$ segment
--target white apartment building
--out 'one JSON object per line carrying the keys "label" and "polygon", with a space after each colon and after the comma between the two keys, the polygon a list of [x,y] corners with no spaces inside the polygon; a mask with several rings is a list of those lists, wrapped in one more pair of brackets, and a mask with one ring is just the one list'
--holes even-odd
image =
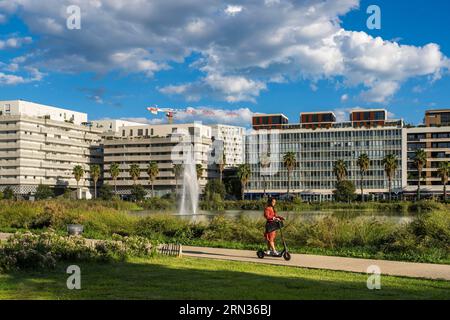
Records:
{"label": "white apartment building", "polygon": [[[406,140],[404,136],[403,124],[401,120],[386,120],[383,124],[366,128],[355,126],[353,122],[332,123],[322,128],[304,128],[304,124],[283,124],[280,129],[264,130],[255,130],[247,136],[245,149],[246,155],[246,161],[251,167],[251,176],[246,193],[248,198],[260,198],[264,192],[275,196],[286,194],[288,186],[288,172],[283,163],[283,156],[288,152],[295,152],[297,163],[291,175],[290,192],[306,200],[319,201],[332,199],[337,180],[333,168],[337,160],[345,160],[349,172],[347,178],[355,184],[357,193],[360,193],[360,171],[356,161],[363,152],[370,157],[370,168],[363,181],[364,193],[376,197],[388,194],[388,183],[382,162],[383,158],[389,154],[397,155],[399,165],[392,183],[394,193],[400,194],[407,183],[406,176]],[[264,165],[264,158],[269,164]]]}
{"label": "white apartment building", "polygon": [[49,185],[57,190],[68,188],[75,189],[77,185],[72,173],[74,166],[81,165],[86,173],[79,183],[83,197],[91,198],[89,190],[92,186],[92,182],[89,176],[89,165],[102,163],[102,153],[100,145],[101,131],[93,128],[87,123],[87,114],[20,100],[0,101],[0,190],[10,186],[17,195],[25,196],[32,195],[39,184]]}
{"label": "white apartment building", "polygon": [[226,168],[231,167],[236,167],[239,165],[244,163],[245,154],[244,150],[245,142],[245,128],[236,126],[225,125],[221,124],[211,125],[212,131],[212,137],[216,140],[223,141],[223,151],[225,156],[225,160]]}
{"label": "white apartment building", "polygon": [[[104,150],[104,180],[111,185],[116,185],[118,193],[125,195],[130,193],[131,187],[134,183],[129,173],[130,165],[137,164],[141,167],[141,173],[137,183],[145,187],[150,193],[150,181],[146,171],[148,164],[152,161],[156,161],[159,168],[159,174],[154,183],[155,193],[161,195],[174,191],[177,186],[181,187],[183,179],[176,179],[173,170],[175,163],[183,164],[183,158],[186,154],[186,148],[192,146],[194,163],[203,165],[203,173],[199,180],[200,187],[204,187],[208,179],[218,174],[212,156],[212,131],[211,127],[197,123],[190,123],[186,124],[173,124],[126,126],[117,127],[117,131],[104,136],[103,146]],[[109,169],[112,163],[120,164],[120,174],[116,182],[112,181]]]}
{"label": "white apartment building", "polygon": [[93,120],[89,122],[92,124],[93,128],[101,130],[104,134],[113,133],[113,134],[117,132],[123,127],[133,126],[137,126],[146,125],[143,123],[133,122],[124,120],[116,119],[103,119],[99,120]]}

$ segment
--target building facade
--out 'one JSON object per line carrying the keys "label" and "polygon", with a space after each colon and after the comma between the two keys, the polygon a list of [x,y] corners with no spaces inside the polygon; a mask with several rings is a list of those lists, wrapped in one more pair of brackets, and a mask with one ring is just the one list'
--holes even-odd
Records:
{"label": "building facade", "polygon": [[244,154],[245,136],[245,128],[241,127],[227,125],[217,124],[215,125],[211,125],[212,131],[212,139],[224,142],[223,143],[223,152],[225,156],[225,168],[236,167],[239,165],[244,163],[245,153]]}
{"label": "building facade", "polygon": [[[145,169],[151,161],[156,161],[159,169],[159,174],[154,182],[154,187],[156,195],[163,195],[174,191],[177,186],[181,187],[183,179],[176,179],[174,171],[174,164],[183,164],[188,151],[193,154],[193,163],[203,165],[203,175],[197,179],[201,188],[205,186],[208,178],[217,177],[217,169],[212,158],[212,131],[211,127],[196,123],[189,124],[146,125],[121,127],[117,132],[105,134],[103,143],[104,153],[104,180],[111,185],[116,185],[119,194],[130,194],[131,188],[134,182],[129,173],[131,164],[138,164],[142,172],[136,183],[145,187],[149,193],[151,184]],[[109,172],[112,163],[118,164],[120,168],[120,174],[116,182],[113,181]]]}
{"label": "building facade", "polygon": [[425,150],[427,157],[427,161],[423,169],[421,180],[421,194],[427,197],[439,195],[443,194],[443,184],[438,174],[438,169],[441,162],[450,162],[450,124],[448,116],[450,116],[450,109],[444,110],[432,110],[426,111],[425,118],[425,126],[422,126],[406,129],[407,151],[407,178],[408,184],[405,189],[405,193],[411,195],[416,193],[419,180],[419,176],[418,171],[414,163],[415,155],[416,151],[420,149]]}
{"label": "building facade", "polygon": [[100,131],[93,128],[88,124],[86,114],[64,109],[47,106],[20,100],[13,101],[0,101],[0,190],[10,186],[17,195],[26,196],[34,194],[37,186],[41,184],[50,186],[58,190],[68,188],[75,189],[77,185],[72,173],[74,166],[81,165],[85,171],[85,175],[79,183],[84,197],[91,198],[89,190],[93,186],[89,173],[90,164],[102,164],[102,152],[100,144]]}
{"label": "building facade", "polygon": [[[382,159],[389,154],[395,154],[398,160],[398,169],[392,182],[393,192],[399,194],[406,185],[406,142],[403,138],[403,124],[401,120],[385,121],[383,126],[373,127],[369,130],[355,126],[353,122],[334,123],[328,128],[305,129],[302,124],[296,125],[290,124],[279,130],[256,130],[247,136],[246,145],[246,161],[250,164],[252,173],[248,186],[247,194],[248,198],[257,198],[263,195],[264,189],[267,194],[275,195],[286,194],[288,186],[288,172],[283,163],[283,156],[288,152],[294,152],[298,163],[291,174],[290,192],[301,197],[306,200],[319,201],[332,199],[335,186],[337,181],[333,169],[337,160],[344,160],[348,169],[348,179],[354,183],[359,194],[360,186],[360,172],[357,162],[358,157],[365,152],[370,158],[370,168],[365,177],[363,183],[364,193],[378,197],[388,196],[388,181],[385,174]],[[262,159],[270,159],[270,165],[264,164]]]}

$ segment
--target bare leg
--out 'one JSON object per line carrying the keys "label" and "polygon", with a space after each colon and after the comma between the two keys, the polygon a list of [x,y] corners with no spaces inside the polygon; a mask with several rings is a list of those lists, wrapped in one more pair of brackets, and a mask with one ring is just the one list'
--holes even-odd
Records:
{"label": "bare leg", "polygon": [[273,251],[276,251],[275,245],[274,241],[270,241],[269,244],[269,249]]}

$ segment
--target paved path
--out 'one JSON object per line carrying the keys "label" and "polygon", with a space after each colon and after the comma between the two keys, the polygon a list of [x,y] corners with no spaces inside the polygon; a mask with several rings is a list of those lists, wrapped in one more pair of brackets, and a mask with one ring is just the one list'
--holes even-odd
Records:
{"label": "paved path", "polygon": [[362,273],[367,273],[367,268],[373,264],[379,267],[382,275],[386,275],[444,280],[450,280],[450,265],[402,262],[381,260],[364,259],[326,256],[295,254],[291,254],[292,258],[289,262],[281,258],[272,258],[266,257],[262,259],[257,258],[256,251],[226,249],[183,246],[183,256],[214,259],[240,261],[278,265],[309,268],[316,269],[322,269],[344,271]]}
{"label": "paved path", "polygon": [[[214,248],[183,246],[182,251],[183,256],[214,259],[260,263],[287,266],[353,272],[362,273],[366,273],[369,266],[375,265],[379,267],[382,274],[387,275],[407,277],[446,280],[450,281],[450,265],[402,262],[394,261],[350,258],[327,256],[292,254],[292,258],[289,262],[281,258],[274,258],[266,257],[262,259],[257,258],[256,251]],[[12,234],[0,233],[0,240],[5,240]]]}

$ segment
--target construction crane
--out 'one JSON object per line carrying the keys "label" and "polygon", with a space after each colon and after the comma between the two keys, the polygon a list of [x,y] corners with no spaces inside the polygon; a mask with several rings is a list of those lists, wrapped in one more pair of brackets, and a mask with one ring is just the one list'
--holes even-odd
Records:
{"label": "construction crane", "polygon": [[219,111],[205,108],[196,109],[192,107],[188,107],[185,109],[161,108],[155,105],[146,109],[152,114],[156,115],[159,113],[165,113],[166,118],[168,119],[168,123],[172,125],[175,114],[184,113],[182,114],[194,115],[213,116],[217,116],[225,112],[226,116],[233,117],[239,116],[237,112],[231,111],[222,111],[224,110]]}

